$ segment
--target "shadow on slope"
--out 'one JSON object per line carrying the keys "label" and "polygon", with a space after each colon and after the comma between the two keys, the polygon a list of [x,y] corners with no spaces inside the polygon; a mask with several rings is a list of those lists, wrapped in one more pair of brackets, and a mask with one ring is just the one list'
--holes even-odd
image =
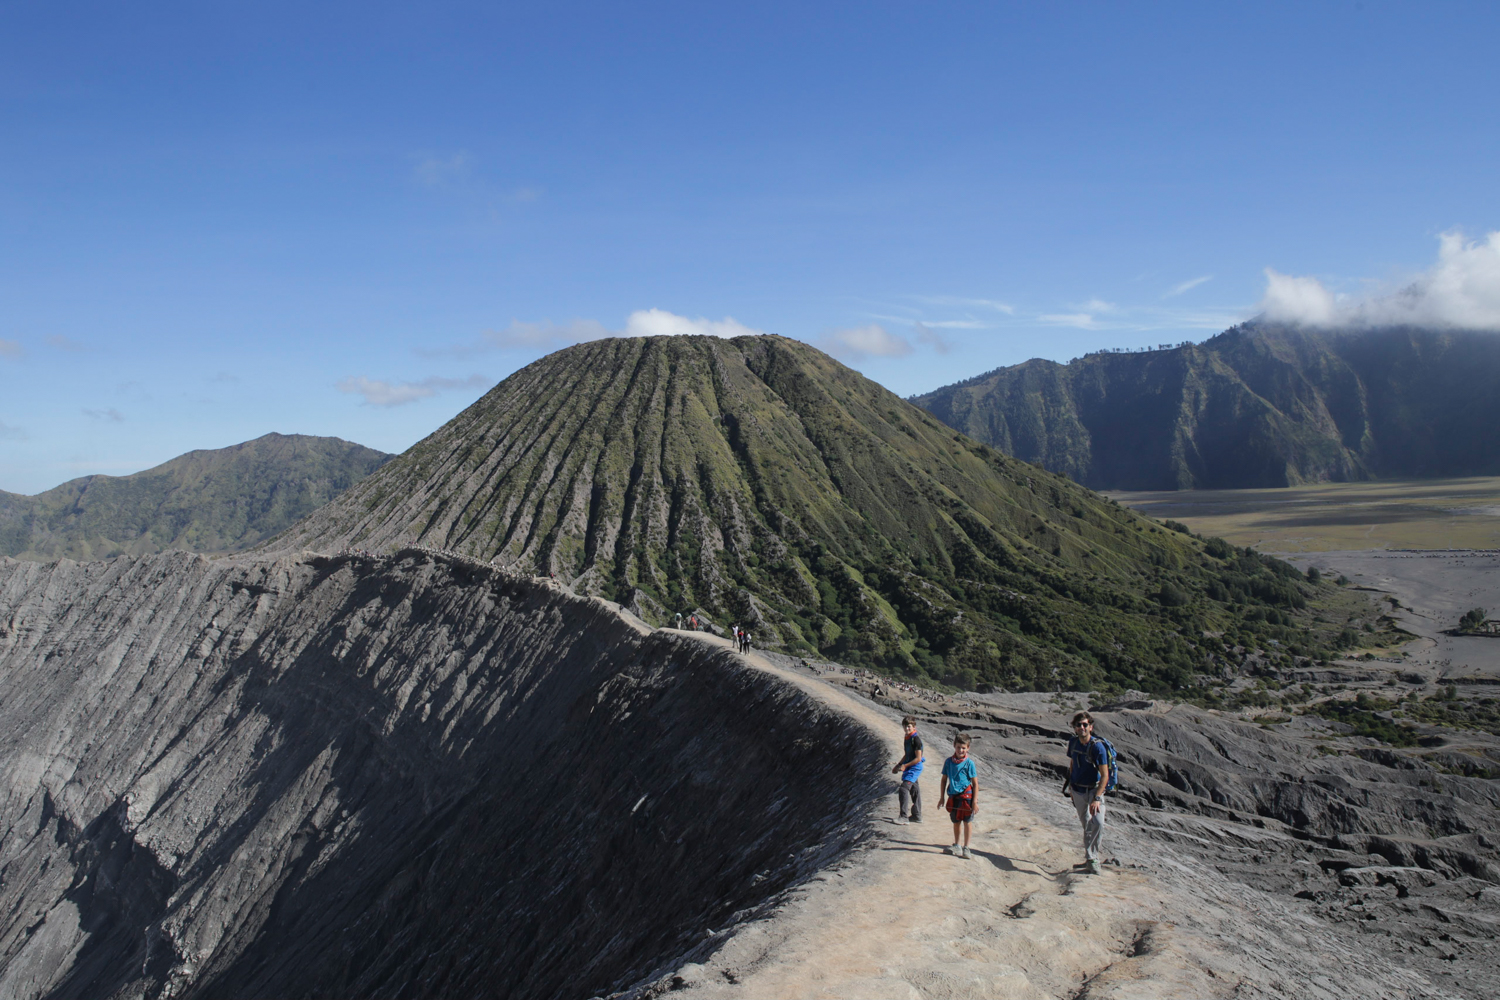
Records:
{"label": "shadow on slope", "polygon": [[409,550],[387,560],[310,558],[232,565],[175,555],[88,566],[0,564],[0,741],[13,766],[3,813],[5,876],[0,888],[0,989],[14,996],[582,996],[626,988],[843,852],[861,835],[878,745],[870,735],[721,650],[666,635],[641,635],[610,609],[483,566]]}

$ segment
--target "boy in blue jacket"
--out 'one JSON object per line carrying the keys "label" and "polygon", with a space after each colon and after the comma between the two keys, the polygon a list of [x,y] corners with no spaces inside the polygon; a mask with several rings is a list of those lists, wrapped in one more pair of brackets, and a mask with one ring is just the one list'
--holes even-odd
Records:
{"label": "boy in blue jacket", "polygon": [[976,810],[977,774],[974,762],[969,756],[970,736],[960,733],[954,738],[954,754],[943,763],[938,807],[943,809],[945,799],[954,828],[955,843],[950,847],[944,848],[944,852],[966,859],[972,858],[969,848],[973,816]]}

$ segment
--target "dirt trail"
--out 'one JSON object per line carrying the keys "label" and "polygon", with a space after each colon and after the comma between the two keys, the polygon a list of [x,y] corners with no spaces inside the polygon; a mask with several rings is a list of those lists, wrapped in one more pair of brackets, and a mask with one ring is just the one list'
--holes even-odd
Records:
{"label": "dirt trail", "polygon": [[[1101,877],[1073,872],[1081,856],[1081,839],[1071,807],[1049,782],[986,765],[979,745],[980,810],[974,824],[973,861],[942,854],[953,828],[935,808],[939,763],[948,751],[945,734],[929,732],[922,792],[929,813],[924,824],[894,825],[895,795],[871,809],[872,836],[860,852],[793,892],[773,916],[741,926],[704,964],[688,964],[654,988],[687,998],[1229,997],[1398,997],[1451,995],[1416,974],[1320,941],[1315,922],[1193,860],[1153,844],[1144,863],[1108,867]],[[752,652],[746,660],[871,728],[886,741],[893,764],[901,754],[897,715],[832,684],[778,667]],[[1133,833],[1118,821],[1106,836],[1106,852],[1131,856]],[[703,642],[727,646],[729,641],[702,633],[686,633]]]}

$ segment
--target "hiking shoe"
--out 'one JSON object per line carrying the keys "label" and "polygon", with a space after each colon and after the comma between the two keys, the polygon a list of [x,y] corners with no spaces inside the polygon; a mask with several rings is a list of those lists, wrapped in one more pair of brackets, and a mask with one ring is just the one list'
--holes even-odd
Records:
{"label": "hiking shoe", "polygon": [[903,816],[899,816],[893,821],[897,825],[907,825],[910,821],[907,817]]}
{"label": "hiking shoe", "polygon": [[1097,875],[1101,874],[1102,870],[1101,862],[1097,859],[1089,859],[1085,865],[1085,873],[1092,875]]}
{"label": "hiking shoe", "polygon": [[966,845],[958,850],[961,852],[959,856],[967,860],[971,860],[973,856],[970,850]]}
{"label": "hiking shoe", "polygon": [[955,844],[943,848],[943,853],[959,856],[962,849],[959,844]]}

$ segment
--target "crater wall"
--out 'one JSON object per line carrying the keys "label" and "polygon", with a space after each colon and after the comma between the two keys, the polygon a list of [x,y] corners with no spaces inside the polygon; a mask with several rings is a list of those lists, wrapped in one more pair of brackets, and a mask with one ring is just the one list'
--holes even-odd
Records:
{"label": "crater wall", "polygon": [[862,835],[884,751],[871,733],[721,649],[636,627],[611,607],[469,561],[412,549],[384,558],[302,556],[255,560],[211,560],[179,553],[84,564],[0,563],[0,996],[586,996],[620,990],[656,974],[851,847]]}

